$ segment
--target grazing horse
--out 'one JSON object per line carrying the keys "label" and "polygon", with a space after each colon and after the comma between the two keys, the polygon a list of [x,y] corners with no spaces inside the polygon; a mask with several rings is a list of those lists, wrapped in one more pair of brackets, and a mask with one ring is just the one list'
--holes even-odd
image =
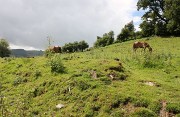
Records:
{"label": "grazing horse", "polygon": [[54,46],[53,47],[49,47],[49,50],[52,52],[57,53],[61,53],[61,47],[57,46],[58,47]]}
{"label": "grazing horse", "polygon": [[152,53],[152,49],[148,43],[144,42],[134,42],[133,47],[133,51],[134,49],[135,53],[138,48],[143,48],[145,52],[146,47],[147,48],[148,48],[150,53],[151,51]]}

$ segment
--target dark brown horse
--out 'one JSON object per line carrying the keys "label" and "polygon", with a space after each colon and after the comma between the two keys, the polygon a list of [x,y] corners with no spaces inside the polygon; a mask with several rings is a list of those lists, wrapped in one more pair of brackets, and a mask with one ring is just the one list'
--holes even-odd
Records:
{"label": "dark brown horse", "polygon": [[61,47],[57,46],[52,46],[54,47],[49,47],[49,50],[52,52],[57,53],[61,53]]}
{"label": "dark brown horse", "polygon": [[148,43],[144,42],[134,42],[133,47],[133,51],[134,49],[135,53],[138,48],[143,48],[145,52],[146,48],[148,48],[150,53],[151,51],[152,53],[152,49]]}

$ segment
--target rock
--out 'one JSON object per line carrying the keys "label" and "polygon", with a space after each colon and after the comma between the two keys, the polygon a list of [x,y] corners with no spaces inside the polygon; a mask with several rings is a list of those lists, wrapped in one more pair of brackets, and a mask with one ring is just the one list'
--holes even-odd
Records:
{"label": "rock", "polygon": [[60,109],[64,107],[64,105],[63,104],[59,104],[55,106],[57,107],[56,108]]}
{"label": "rock", "polygon": [[145,84],[151,86],[155,86],[155,83],[151,82],[145,82]]}

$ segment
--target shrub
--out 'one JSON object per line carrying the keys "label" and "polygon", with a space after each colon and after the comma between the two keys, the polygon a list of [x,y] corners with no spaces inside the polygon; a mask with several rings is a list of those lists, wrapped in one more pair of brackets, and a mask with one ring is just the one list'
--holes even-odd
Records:
{"label": "shrub", "polygon": [[139,99],[134,102],[134,106],[139,107],[148,107],[149,103],[149,101],[145,99]]}
{"label": "shrub", "polygon": [[36,70],[34,74],[34,76],[36,79],[41,76],[42,76],[41,71],[37,70]]}
{"label": "shrub", "polygon": [[111,117],[124,117],[124,112],[122,110],[119,110],[112,112]]}
{"label": "shrub", "polygon": [[26,78],[18,77],[13,81],[13,86],[16,86],[23,83],[27,82],[27,79]]}
{"label": "shrub", "polygon": [[61,56],[55,55],[53,57],[49,59],[49,64],[51,68],[51,72],[54,73],[61,73],[65,72],[65,68],[60,57]]}
{"label": "shrub", "polygon": [[141,108],[137,110],[132,114],[132,117],[157,117],[157,115],[152,111],[148,109],[145,108]]}
{"label": "shrub", "polygon": [[159,113],[162,107],[161,103],[158,101],[151,103],[148,107],[149,109],[156,113]]}
{"label": "shrub", "polygon": [[79,81],[78,84],[79,91],[80,89],[82,91],[87,89],[91,87],[91,85],[84,81]]}
{"label": "shrub", "polygon": [[171,103],[167,105],[167,109],[170,113],[171,112],[175,114],[179,114],[180,112],[180,103]]}
{"label": "shrub", "polygon": [[110,85],[112,81],[109,79],[111,78],[103,77],[99,79],[106,85]]}
{"label": "shrub", "polygon": [[49,49],[46,49],[44,53],[44,56],[47,57],[52,57],[54,54],[54,52]]}

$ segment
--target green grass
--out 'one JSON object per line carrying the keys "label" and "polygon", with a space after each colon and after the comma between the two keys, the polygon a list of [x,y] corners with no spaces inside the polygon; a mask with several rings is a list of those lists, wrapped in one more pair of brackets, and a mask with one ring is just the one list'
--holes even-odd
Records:
{"label": "green grass", "polygon": [[[85,52],[74,53],[70,54],[69,53],[65,54],[56,55],[59,60],[42,57],[28,58],[0,58],[0,79],[1,87],[0,91],[1,99],[1,110],[0,115],[11,116],[57,116],[73,116],[77,117],[81,116],[88,117],[97,116],[101,117],[134,116],[141,116],[145,115],[150,116],[159,116],[159,112],[162,107],[161,102],[163,100],[167,101],[167,111],[174,114],[180,114],[179,106],[180,92],[180,38],[154,38],[156,37],[146,40],[153,48],[153,53],[150,55],[147,50],[145,53],[138,49],[136,55],[132,50],[132,45],[134,40],[122,43],[119,43]],[[66,105],[62,108],[57,110],[56,105],[62,103],[60,104]],[[145,85],[146,82],[153,82],[154,86]],[[93,78],[93,72],[95,73],[97,78]],[[140,41],[145,41],[145,39],[140,39]],[[119,59],[119,61],[113,60],[115,59]],[[57,67],[60,71],[56,71]]]}

